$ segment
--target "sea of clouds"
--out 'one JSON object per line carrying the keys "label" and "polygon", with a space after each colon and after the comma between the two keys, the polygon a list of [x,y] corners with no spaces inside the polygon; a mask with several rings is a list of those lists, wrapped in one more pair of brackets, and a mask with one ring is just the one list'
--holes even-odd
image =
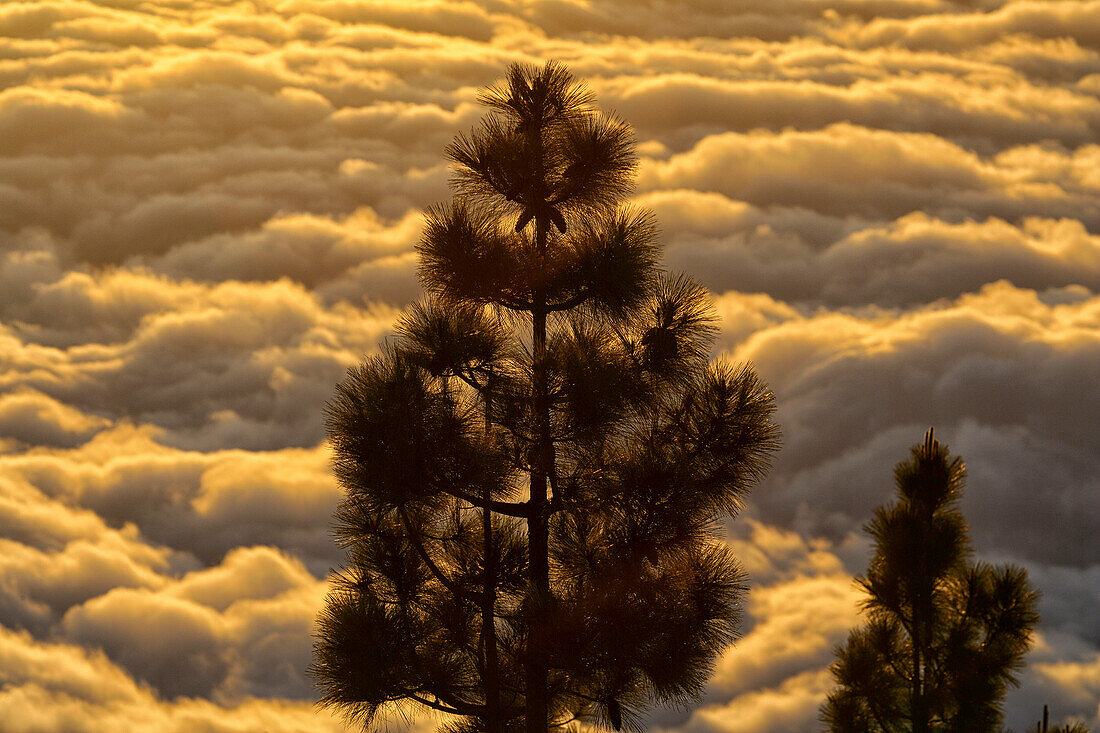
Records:
{"label": "sea of clouds", "polygon": [[753,363],[776,392],[785,445],[771,474],[727,533],[750,575],[745,636],[721,660],[699,709],[655,713],[652,729],[688,733],[784,733],[816,730],[833,650],[859,618],[854,576],[866,566],[870,547],[859,528],[892,493],[892,467],[931,425],[971,469],[964,505],[979,558],[1025,565],[1042,593],[1043,622],[1019,690],[1009,695],[1007,724],[1022,730],[1049,704],[1055,721],[1073,715],[1100,726],[1100,317],[1100,2],[1093,0],[644,0],[378,0],[49,0],[0,4],[0,719],[11,733],[83,731],[344,731],[342,722],[315,708],[305,670],[328,571],[342,561],[328,528],[340,492],[329,472],[320,409],[347,368],[374,351],[419,292],[414,251],[424,207],[450,197],[443,147],[482,116],[474,97],[513,61],[562,60],[636,130],[641,157],[634,199],[659,217],[668,268],[690,272],[714,293],[721,323],[718,352]]}

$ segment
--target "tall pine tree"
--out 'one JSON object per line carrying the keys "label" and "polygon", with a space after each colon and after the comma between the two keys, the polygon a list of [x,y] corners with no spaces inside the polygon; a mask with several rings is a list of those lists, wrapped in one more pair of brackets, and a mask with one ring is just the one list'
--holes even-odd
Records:
{"label": "tall pine tree", "polygon": [[481,125],[446,149],[455,166],[455,200],[430,210],[419,249],[421,278],[430,295],[406,314],[394,343],[350,373],[327,408],[328,429],[337,475],[347,493],[336,522],[348,558],[321,615],[312,671],[322,690],[321,702],[366,725],[388,712],[424,708],[451,714],[450,731],[545,731],[577,721],[621,729],[654,702],[691,702],[701,693],[717,654],[736,637],[743,587],[740,565],[716,536],[721,519],[737,513],[749,488],[764,474],[778,440],[771,394],[749,367],[707,362],[715,328],[706,291],[687,278],[659,272],[655,221],[644,211],[623,205],[635,168],[633,133],[626,123],[597,111],[590,93],[559,64],[512,66],[504,84],[480,95],[490,112]]}
{"label": "tall pine tree", "polygon": [[839,687],[830,696],[821,714],[834,733],[994,733],[1001,730],[1003,698],[1030,645],[1032,630],[1038,622],[1036,593],[1029,585],[1025,570],[1014,566],[996,567],[972,561],[966,522],[958,507],[966,470],[961,458],[952,458],[929,430],[923,443],[913,447],[910,458],[895,467],[898,503],[878,508],[866,529],[875,542],[875,553],[865,576],[858,581],[868,595],[864,606],[869,619],[839,648],[832,670]]}

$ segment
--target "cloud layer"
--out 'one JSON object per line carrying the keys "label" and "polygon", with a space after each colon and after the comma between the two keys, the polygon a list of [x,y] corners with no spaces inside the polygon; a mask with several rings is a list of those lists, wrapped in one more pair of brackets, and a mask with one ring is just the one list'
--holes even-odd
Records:
{"label": "cloud layer", "polygon": [[443,146],[480,119],[475,90],[498,79],[508,61],[563,60],[636,129],[641,157],[635,200],[658,215],[669,268],[688,271],[714,292],[721,321],[719,352],[753,362],[777,394],[786,447],[727,538],[748,566],[752,587],[745,638],[722,658],[696,712],[658,711],[652,730],[716,733],[815,731],[832,651],[859,617],[853,576],[865,568],[869,547],[859,530],[874,506],[891,498],[891,469],[930,424],[971,467],[964,507],[980,557],[1024,564],[1043,593],[1044,625],[1006,722],[1020,730],[1049,702],[1057,721],[1073,715],[1100,726],[1100,623],[1096,622],[1100,469],[1100,3],[1095,0],[728,0],[478,0],[288,0],[276,3],[48,0],[0,5],[0,716],[13,731],[341,731],[343,725],[315,708],[303,670],[328,571],[341,561],[327,528],[339,495],[322,441],[321,407],[346,369],[374,350],[418,292],[413,248],[426,206],[449,197]]}

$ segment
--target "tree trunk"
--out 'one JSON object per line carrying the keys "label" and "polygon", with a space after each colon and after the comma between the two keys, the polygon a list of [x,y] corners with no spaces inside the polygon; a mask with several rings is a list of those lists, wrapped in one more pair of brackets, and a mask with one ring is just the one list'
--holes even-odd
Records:
{"label": "tree trunk", "polygon": [[[483,549],[484,555],[484,581],[482,599],[482,642],[484,649],[484,674],[486,713],[485,720],[487,733],[503,733],[503,715],[500,699],[499,657],[495,621],[496,585],[496,552],[492,527],[493,512],[486,507],[482,511]],[[491,438],[492,422],[491,417],[492,379],[491,370],[483,394],[486,438]],[[492,497],[487,488],[482,496],[487,503]]]}
{"label": "tree trunk", "polygon": [[482,643],[484,647],[484,658],[485,670],[484,674],[487,733],[503,733],[499,680],[499,663],[495,622],[496,576],[495,550],[492,531],[492,511],[483,508],[482,515],[485,561],[484,571],[485,575],[482,604]]}
{"label": "tree trunk", "polygon": [[[527,643],[527,661],[526,720],[528,733],[545,733],[548,729],[548,705],[547,684],[549,663],[545,637],[546,612],[550,602],[548,545],[548,523],[547,498],[548,478],[554,459],[549,423],[549,412],[546,364],[546,310],[545,295],[539,292],[533,310],[533,375],[532,396],[537,435],[533,449],[530,488],[530,514],[528,518],[529,579],[532,608]],[[546,248],[547,223],[540,215],[536,220],[536,238],[540,259]]]}
{"label": "tree trunk", "polygon": [[924,704],[921,674],[921,666],[920,641],[917,629],[918,621],[914,613],[913,626],[913,632],[911,640],[913,645],[912,664],[912,681],[910,713],[912,728],[912,733],[928,733],[929,729],[927,715]]}

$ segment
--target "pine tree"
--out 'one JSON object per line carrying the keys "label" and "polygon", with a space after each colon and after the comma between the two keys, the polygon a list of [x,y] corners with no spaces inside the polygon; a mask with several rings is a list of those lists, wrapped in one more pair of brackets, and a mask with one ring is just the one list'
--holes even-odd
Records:
{"label": "pine tree", "polygon": [[619,729],[636,725],[641,712],[654,702],[687,703],[698,698],[718,653],[736,638],[744,583],[739,564],[717,537],[720,520],[737,513],[748,490],[765,473],[778,441],[771,394],[749,367],[707,362],[715,329],[706,291],[686,277],[663,274],[657,268],[656,226],[650,213],[624,205],[635,166],[633,134],[627,123],[597,111],[591,94],[560,65],[510,67],[505,83],[481,94],[491,112],[471,134],[459,136],[446,152],[455,165],[455,200],[430,210],[419,249],[421,280],[430,294],[408,312],[385,352],[351,371],[328,406],[327,423],[336,473],[347,495],[337,515],[337,534],[347,551],[347,568],[338,575],[321,616],[312,672],[322,690],[321,702],[367,726],[386,713],[427,708],[449,714],[451,731],[545,731],[577,721]]}
{"label": "pine tree", "polygon": [[1024,569],[1011,566],[997,567],[973,562],[966,522],[957,505],[966,475],[962,459],[952,458],[929,430],[923,443],[913,447],[910,458],[895,467],[898,503],[878,508],[866,529],[875,542],[875,553],[865,576],[857,580],[868,595],[864,603],[868,619],[838,650],[832,670],[838,685],[823,708],[822,717],[832,731],[847,733],[926,733],[937,731],[956,733],[992,733],[1001,729],[1001,705],[1008,686],[1018,684],[1015,675],[1029,646],[1037,620],[1037,593],[1031,589]]}
{"label": "pine tree", "polygon": [[[1050,726],[1049,721],[1049,709],[1047,705],[1043,705],[1042,718],[1032,728],[1028,728],[1024,733],[1090,733],[1090,729],[1084,724],[1078,721],[1073,721],[1060,725]],[[1009,729],[1005,733],[1013,733]]]}
{"label": "pine tree", "polygon": [[1090,729],[1085,724],[1078,722],[1072,722],[1061,725],[1057,725],[1044,728],[1041,723],[1027,730],[1026,733],[1090,733]]}
{"label": "pine tree", "polygon": [[1090,729],[1084,724],[1080,722],[1072,722],[1061,725],[1057,725],[1044,727],[1041,723],[1037,723],[1034,727],[1027,729],[1026,733],[1090,733]]}

